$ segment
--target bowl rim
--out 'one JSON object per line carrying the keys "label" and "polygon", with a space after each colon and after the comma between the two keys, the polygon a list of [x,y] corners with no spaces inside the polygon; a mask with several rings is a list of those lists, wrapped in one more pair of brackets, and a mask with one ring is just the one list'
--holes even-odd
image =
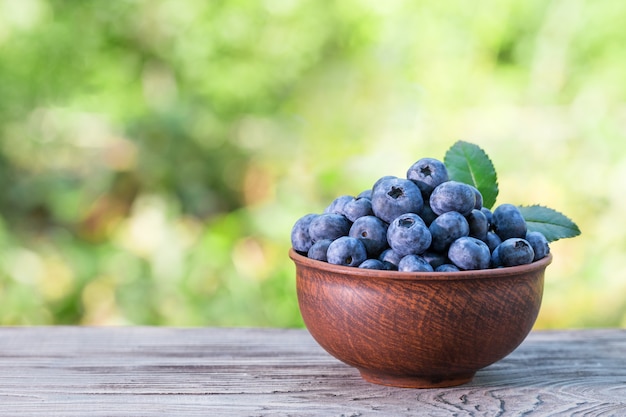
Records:
{"label": "bowl rim", "polygon": [[441,281],[479,279],[489,279],[513,277],[545,269],[552,261],[552,254],[548,253],[545,257],[532,263],[518,266],[476,270],[464,270],[456,272],[411,272],[389,271],[367,269],[331,264],[326,262],[313,259],[307,257],[290,248],[289,251],[289,256],[295,264],[326,272],[332,273],[379,280],[424,281]]}

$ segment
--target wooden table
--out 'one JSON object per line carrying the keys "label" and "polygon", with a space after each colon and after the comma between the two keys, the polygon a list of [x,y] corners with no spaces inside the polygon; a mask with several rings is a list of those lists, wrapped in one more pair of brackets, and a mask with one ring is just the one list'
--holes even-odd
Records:
{"label": "wooden table", "polygon": [[322,350],[304,329],[161,328],[155,327],[0,327],[0,416],[7,416],[284,416],[388,416],[421,415],[524,416],[528,415],[565,416],[626,416],[626,330],[617,329],[532,332],[523,344],[508,357],[478,372],[472,383],[453,388],[421,390],[394,388],[370,384],[361,379],[356,370],[341,363]]}

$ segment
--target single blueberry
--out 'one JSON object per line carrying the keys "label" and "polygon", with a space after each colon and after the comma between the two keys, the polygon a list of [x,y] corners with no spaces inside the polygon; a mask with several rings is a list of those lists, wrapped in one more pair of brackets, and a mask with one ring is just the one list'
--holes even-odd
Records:
{"label": "single blueberry", "polygon": [[415,182],[421,191],[423,196],[428,197],[432,192],[434,188],[440,184],[449,180],[448,172],[443,162],[433,158],[422,158],[413,164],[407,171],[407,178]]}
{"label": "single blueberry", "polygon": [[474,209],[480,210],[482,208],[483,204],[483,197],[480,191],[475,187],[470,185],[470,187],[474,192],[476,201],[475,202]]}
{"label": "single blueberry", "polygon": [[421,255],[424,259],[430,263],[433,268],[437,268],[439,266],[448,262],[447,256],[443,253],[428,250]]}
{"label": "single blueberry", "polygon": [[503,241],[504,241],[510,238],[525,238],[527,232],[527,228],[525,220],[519,209],[515,206],[511,204],[501,204],[493,210],[492,227],[493,229]]}
{"label": "single blueberry", "polygon": [[349,231],[348,236],[355,238],[360,239],[365,246],[369,257],[375,258],[388,246],[387,239],[387,233],[388,225],[376,216],[364,216],[358,218],[352,225]]}
{"label": "single blueberry", "polygon": [[491,259],[491,254],[487,245],[479,239],[467,236],[468,237],[461,237],[451,244],[448,253],[448,257],[454,265],[463,270],[472,270],[485,269],[489,268]]}
{"label": "single blueberry", "polygon": [[346,203],[343,209],[343,213],[350,221],[354,222],[359,218],[365,216],[373,215],[371,199],[362,197],[357,197]]}
{"label": "single blueberry", "polygon": [[481,240],[486,242],[487,236],[489,230],[489,226],[486,215],[479,209],[473,209],[471,213],[466,216],[467,221],[469,225],[469,236],[475,237]]}
{"label": "single blueberry", "polygon": [[452,264],[443,264],[435,268],[435,272],[456,272],[460,271],[459,268]]}
{"label": "single blueberry", "polygon": [[485,207],[483,207],[480,209],[486,217],[487,221],[489,225],[489,229],[491,229],[492,219],[493,219],[493,215],[491,210]]}
{"label": "single blueberry", "polygon": [[417,185],[408,179],[394,178],[390,178],[379,183],[373,190],[371,203],[374,214],[385,222],[390,223],[397,217],[406,213],[419,213],[423,207],[423,201],[421,193]]}
{"label": "single blueberry", "polygon": [[329,246],[333,241],[329,239],[323,239],[314,243],[309,250],[306,257],[313,259],[321,261],[327,262],[327,251]]}
{"label": "single blueberry", "polygon": [[398,217],[388,226],[387,239],[389,245],[394,251],[403,256],[410,254],[421,254],[429,248],[432,242],[432,237],[428,228],[417,214],[411,213],[406,213]]}
{"label": "single blueberry", "polygon": [[491,252],[493,252],[496,248],[502,241],[496,233],[492,231],[489,231],[485,240],[485,242],[488,246]]}
{"label": "single blueberry", "polygon": [[549,243],[546,237],[541,232],[535,231],[527,232],[525,239],[529,242],[532,247],[534,252],[533,262],[543,258],[549,254],[550,250]]}
{"label": "single blueberry", "polygon": [[438,185],[433,191],[430,197],[430,208],[438,215],[451,211],[456,211],[465,216],[470,213],[475,206],[476,200],[475,194],[471,187],[467,184],[451,180]]}
{"label": "single blueberry", "polygon": [[371,259],[367,259],[361,263],[358,267],[364,269],[386,270],[387,266],[381,261],[377,259],[375,259],[369,258]]}
{"label": "single blueberry", "polygon": [[398,265],[398,271],[405,272],[433,272],[434,270],[430,263],[425,259],[418,255],[410,254],[403,257],[400,261]]}
{"label": "single blueberry", "polygon": [[420,216],[428,227],[432,222],[437,216],[432,210],[430,206],[428,201],[424,201],[424,204],[422,210],[419,214]]}
{"label": "single blueberry", "polygon": [[372,194],[372,189],[367,189],[358,194],[356,198],[367,198],[371,200]]}
{"label": "single blueberry", "polygon": [[319,215],[311,221],[309,228],[309,235],[313,242],[314,242],[324,239],[334,240],[342,236],[347,236],[351,227],[351,223],[343,214],[329,213]]}
{"label": "single blueberry", "polygon": [[393,266],[394,268],[392,269],[397,269],[398,264],[402,256],[392,249],[388,248],[384,250],[383,251],[378,258],[380,260],[385,263],[387,263]]}
{"label": "single blueberry", "polygon": [[381,177],[373,184],[372,189],[372,194],[370,195],[370,199],[371,199],[377,187],[378,187],[385,182],[389,180],[394,180],[399,178],[396,176],[391,175],[387,175],[382,177]]}
{"label": "single blueberry", "polygon": [[500,268],[503,266],[500,258],[499,251],[500,245],[499,245],[494,249],[492,250],[490,264],[492,268]]}
{"label": "single blueberry", "polygon": [[464,216],[455,211],[449,211],[435,218],[429,227],[432,237],[431,249],[436,251],[443,252],[458,238],[469,235],[470,230],[468,222]]}
{"label": "single blueberry", "polygon": [[354,197],[349,195],[343,195],[336,198],[324,209],[324,213],[340,214],[344,214],[344,208],[346,204],[354,199]]}
{"label": "single blueberry", "polygon": [[328,247],[327,258],[328,263],[339,265],[356,267],[357,266],[367,259],[367,255],[365,247],[360,240],[347,236],[342,236],[333,241]]}
{"label": "single blueberry", "polygon": [[303,253],[307,253],[310,248],[313,244],[313,241],[310,235],[309,231],[310,225],[313,220],[319,216],[319,214],[310,213],[298,219],[295,223],[291,231],[291,241],[293,249],[298,252]]}
{"label": "single blueberry", "polygon": [[[520,238],[510,238],[503,241],[496,249],[493,253],[496,253],[497,259],[492,259],[493,263],[497,266],[507,267],[528,264],[533,262],[534,256],[534,252],[530,243],[524,239]],[[500,262],[497,265],[496,262]]]}

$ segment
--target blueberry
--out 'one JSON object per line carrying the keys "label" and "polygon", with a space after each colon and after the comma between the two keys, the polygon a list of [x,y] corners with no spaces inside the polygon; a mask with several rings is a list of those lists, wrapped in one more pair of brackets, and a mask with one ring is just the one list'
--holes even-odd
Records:
{"label": "blueberry", "polygon": [[324,213],[344,214],[343,209],[347,203],[354,199],[354,197],[349,195],[343,195],[336,198],[324,209]]}
{"label": "blueberry", "polygon": [[483,198],[481,192],[475,187],[470,185],[470,187],[474,192],[476,201],[475,202],[474,209],[480,210],[482,208],[483,204]]}
{"label": "blueberry", "polygon": [[435,219],[429,227],[432,237],[432,241],[431,248],[436,251],[444,251],[457,239],[463,236],[468,236],[470,231],[468,222],[464,216],[455,211],[451,211],[442,214]]}
{"label": "blueberry", "polygon": [[392,269],[397,269],[398,264],[402,256],[392,249],[391,248],[387,248],[382,252],[378,258],[380,260],[385,263],[387,263],[393,266],[394,268]]}
{"label": "blueberry", "polygon": [[432,209],[427,201],[424,201],[424,204],[422,210],[419,214],[421,218],[422,218],[427,226],[431,226],[430,225],[432,222],[437,216],[432,210]]}
{"label": "blueberry", "polygon": [[358,239],[347,236],[342,236],[333,241],[328,247],[327,258],[328,263],[339,265],[356,267],[357,266],[367,259],[367,255],[365,247],[362,242]]}
{"label": "blueberry", "polygon": [[389,224],[397,217],[406,213],[419,213],[423,207],[423,201],[421,193],[417,185],[408,179],[394,178],[390,178],[380,182],[374,187],[371,201],[374,214]]}
{"label": "blueberry", "polygon": [[389,180],[398,179],[398,177],[392,175],[388,175],[386,176],[381,177],[373,184],[372,189],[372,193],[370,196],[370,200],[372,197],[374,192],[378,186],[385,182]]}
{"label": "blueberry", "polygon": [[375,259],[369,258],[371,259],[367,259],[361,263],[358,267],[364,269],[386,270],[387,266],[381,261],[377,259]]}
{"label": "blueberry", "polygon": [[333,213],[325,213],[318,216],[311,221],[309,228],[309,235],[313,242],[324,239],[334,240],[342,236],[347,236],[351,227],[351,223],[344,215]]}
{"label": "blueberry", "polygon": [[491,256],[490,264],[492,268],[499,268],[503,266],[500,258],[499,251],[499,245],[492,251]]}
{"label": "blueberry", "polygon": [[454,265],[463,270],[469,270],[486,269],[490,266],[491,254],[487,245],[479,239],[467,236],[468,237],[462,237],[453,242],[450,247],[448,253],[448,257]]}
{"label": "blueberry", "polygon": [[411,213],[406,213],[398,217],[389,225],[387,235],[388,244],[394,251],[403,256],[410,254],[421,254],[429,248],[432,242],[432,237],[428,228],[417,214]]}
{"label": "blueberry", "polygon": [[460,271],[459,268],[452,264],[443,264],[435,268],[435,272],[456,272]]}
{"label": "blueberry", "polygon": [[526,223],[519,209],[515,206],[511,204],[500,204],[493,212],[492,227],[499,237],[504,241],[510,238],[525,238],[527,230]]}
{"label": "blueberry", "polygon": [[434,212],[438,215],[451,211],[456,211],[465,216],[475,207],[476,199],[475,193],[469,185],[455,181],[447,181],[437,186],[433,191],[430,197],[430,206]]}
{"label": "blueberry", "polygon": [[485,242],[488,246],[491,252],[493,252],[496,248],[502,241],[496,233],[492,231],[489,231],[485,240]]}
{"label": "blueberry", "polygon": [[360,239],[365,246],[368,254],[371,257],[376,257],[388,246],[387,241],[387,233],[388,225],[375,216],[364,216],[358,218],[352,225],[349,231],[348,235],[354,238]]}
{"label": "blueberry", "polygon": [[481,240],[486,242],[487,234],[489,230],[489,226],[487,218],[483,212],[479,209],[473,209],[471,213],[466,216],[467,221],[469,225],[469,236],[475,237]]}
{"label": "blueberry", "polygon": [[398,265],[398,270],[402,272],[433,272],[434,270],[430,263],[425,259],[418,255],[410,254],[403,257],[400,261]]}
{"label": "blueberry", "polygon": [[437,268],[439,266],[448,262],[449,262],[446,255],[442,253],[429,250],[428,250],[421,255],[424,259],[430,263],[433,268]]}
{"label": "blueberry", "polygon": [[549,254],[550,250],[549,243],[545,236],[540,232],[536,231],[527,232],[525,239],[529,242],[534,251],[534,255],[533,262],[543,258]]}
{"label": "blueberry", "polygon": [[297,220],[293,227],[291,231],[291,237],[292,247],[297,251],[301,253],[306,253],[314,243],[310,235],[309,231],[310,225],[313,220],[320,215],[311,213],[304,216]]}
{"label": "blueberry", "polygon": [[524,239],[520,238],[510,238],[503,241],[494,251],[495,257],[492,253],[492,263],[496,266],[500,266],[507,267],[528,264],[533,262],[534,256],[534,252],[530,243]]}
{"label": "blueberry", "polygon": [[371,199],[362,197],[357,197],[346,203],[343,208],[343,213],[350,221],[354,222],[359,218],[364,216],[373,215]]}
{"label": "blueberry", "polygon": [[422,158],[413,164],[407,171],[407,178],[415,182],[421,191],[423,196],[429,196],[435,187],[444,182],[449,181],[448,173],[444,163],[436,159],[430,158]]}
{"label": "blueberry", "polygon": [[480,209],[486,217],[488,223],[490,228],[492,223],[493,215],[491,210],[485,207],[483,207]]}
{"label": "blueberry", "polygon": [[372,194],[372,189],[367,189],[358,194],[356,198],[367,198],[371,200]]}
{"label": "blueberry", "polygon": [[317,260],[327,262],[327,251],[329,246],[333,241],[329,239],[323,239],[314,243],[309,250],[306,257]]}

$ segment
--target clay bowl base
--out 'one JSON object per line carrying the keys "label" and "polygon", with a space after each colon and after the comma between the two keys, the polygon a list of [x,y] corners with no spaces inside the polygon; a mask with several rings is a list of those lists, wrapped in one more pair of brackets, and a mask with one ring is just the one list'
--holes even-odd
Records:
{"label": "clay bowl base", "polygon": [[359,369],[362,378],[368,382],[381,385],[403,388],[413,388],[422,389],[451,387],[461,385],[469,382],[473,379],[475,372],[471,373],[445,376],[440,377],[436,376],[398,376],[390,375]]}

